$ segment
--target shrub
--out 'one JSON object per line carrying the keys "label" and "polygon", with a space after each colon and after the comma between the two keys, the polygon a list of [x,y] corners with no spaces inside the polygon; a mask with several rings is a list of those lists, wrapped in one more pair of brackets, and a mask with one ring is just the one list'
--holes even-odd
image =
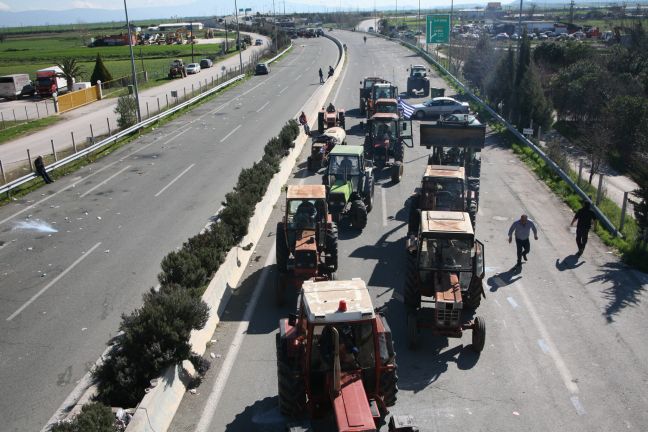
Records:
{"label": "shrub", "polygon": [[99,79],[103,83],[113,80],[112,76],[105,65],[101,56],[98,52],[97,55],[95,65],[91,77],[91,84],[95,85]]}
{"label": "shrub", "polygon": [[123,129],[135,125],[137,122],[137,108],[136,101],[134,97],[130,95],[127,95],[118,97],[118,101],[115,109],[115,113],[119,115],[117,122],[119,127]]}
{"label": "shrub", "polygon": [[158,275],[158,279],[161,284],[176,284],[190,288],[197,288],[203,285],[207,282],[208,272],[202,267],[199,259],[194,255],[184,250],[171,252],[164,258],[161,264],[162,272]]}
{"label": "shrub", "polygon": [[51,432],[115,432],[115,417],[109,407],[100,403],[90,403],[83,406],[80,414],[69,422],[61,422],[51,428]]}

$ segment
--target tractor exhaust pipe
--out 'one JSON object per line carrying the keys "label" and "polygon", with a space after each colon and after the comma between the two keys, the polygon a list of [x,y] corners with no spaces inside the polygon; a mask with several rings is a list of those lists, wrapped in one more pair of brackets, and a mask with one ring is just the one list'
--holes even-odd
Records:
{"label": "tractor exhaust pipe", "polygon": [[341,387],[341,370],[340,357],[339,334],[338,329],[332,326],[333,333],[334,349],[333,372],[333,390],[334,396],[340,395]]}

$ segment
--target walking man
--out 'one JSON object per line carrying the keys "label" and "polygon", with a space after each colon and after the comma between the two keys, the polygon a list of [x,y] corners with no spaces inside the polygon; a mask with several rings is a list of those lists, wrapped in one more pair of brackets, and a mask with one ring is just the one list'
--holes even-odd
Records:
{"label": "walking man", "polygon": [[583,205],[576,213],[571,223],[572,227],[576,221],[577,222],[576,235],[576,241],[578,249],[577,256],[580,257],[584,251],[588,238],[588,234],[592,224],[592,221],[596,219],[596,214],[591,209],[589,201],[583,201]]}
{"label": "walking man", "polygon": [[39,174],[47,184],[52,183],[53,181],[48,174],[45,168],[45,167],[42,156],[39,155],[34,161],[34,164],[37,174]]}
{"label": "walking man", "polygon": [[519,220],[515,221],[511,226],[508,233],[508,240],[510,244],[512,241],[512,234],[515,233],[515,237],[517,253],[517,262],[516,267],[521,266],[521,259],[524,258],[524,261],[527,261],[527,255],[530,251],[530,242],[529,238],[531,229],[533,231],[535,240],[538,240],[537,229],[534,223],[530,220],[526,214],[522,214]]}
{"label": "walking man", "polygon": [[323,73],[321,68],[319,68],[319,74],[320,84],[323,84],[324,82]]}

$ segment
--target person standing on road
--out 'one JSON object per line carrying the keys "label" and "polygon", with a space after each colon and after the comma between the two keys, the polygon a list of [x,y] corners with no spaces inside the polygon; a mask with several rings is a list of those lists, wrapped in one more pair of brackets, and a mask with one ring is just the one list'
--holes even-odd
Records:
{"label": "person standing on road", "polygon": [[307,118],[304,112],[302,111],[300,116],[299,117],[299,122],[304,128],[306,135],[310,136],[310,129],[309,127]]}
{"label": "person standing on road", "polygon": [[366,44],[367,38],[365,35],[363,38],[364,39],[364,43]]}
{"label": "person standing on road", "polygon": [[517,262],[516,267],[521,266],[521,260],[523,257],[526,262],[527,260],[527,255],[530,251],[530,242],[529,238],[531,229],[533,231],[535,240],[538,240],[537,229],[534,223],[530,220],[526,214],[522,214],[519,220],[515,221],[511,226],[508,233],[508,240],[511,244],[513,232],[515,233],[515,237],[517,253]]}
{"label": "person standing on road", "polygon": [[45,183],[49,184],[53,182],[53,181],[48,174],[45,168],[45,167],[42,156],[38,156],[35,160],[34,162],[34,166],[37,173],[38,174],[42,177],[45,182]]}
{"label": "person standing on road", "polygon": [[319,68],[319,74],[320,84],[323,84],[324,83],[323,72],[321,68]]}
{"label": "person standing on road", "polygon": [[576,235],[576,241],[578,249],[577,256],[580,257],[584,251],[588,238],[588,234],[593,220],[596,220],[596,215],[592,209],[589,201],[583,201],[582,207],[576,213],[572,221],[570,226],[573,226],[575,222],[577,222]]}

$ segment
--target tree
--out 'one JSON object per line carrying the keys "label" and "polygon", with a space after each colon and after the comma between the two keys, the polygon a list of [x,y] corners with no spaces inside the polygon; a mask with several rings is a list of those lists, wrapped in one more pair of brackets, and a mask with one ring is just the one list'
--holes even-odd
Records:
{"label": "tree", "polygon": [[475,46],[469,52],[463,66],[463,72],[465,77],[476,87],[483,92],[486,86],[487,73],[493,69],[497,61],[494,48],[487,33],[483,33]]}
{"label": "tree", "polygon": [[631,175],[634,181],[637,183],[638,187],[632,194],[634,198],[630,200],[633,205],[635,219],[641,230],[640,237],[642,242],[648,241],[648,157],[644,156],[638,158]]}
{"label": "tree", "polygon": [[137,123],[137,104],[136,100],[133,96],[129,95],[119,96],[115,111],[119,116],[117,121],[120,128],[126,128],[132,126]]}
{"label": "tree", "polygon": [[611,131],[615,150],[622,158],[626,162],[631,162],[637,154],[643,154],[648,153],[648,100],[642,96],[618,96],[611,101],[606,111],[606,116],[607,124]]}
{"label": "tree", "polygon": [[94,85],[96,84],[98,80],[104,83],[108,82],[113,80],[113,78],[109,71],[106,67],[100,54],[101,53],[97,53],[96,61],[95,64],[94,69],[91,76],[91,84]]}
{"label": "tree", "polygon": [[518,129],[521,130],[529,125],[533,122],[535,128],[540,126],[546,129],[552,124],[552,108],[544,94],[535,65],[532,63],[526,67],[524,79],[520,83],[516,93],[516,117]]}
{"label": "tree", "polygon": [[51,432],[115,432],[115,417],[109,407],[100,403],[91,402],[83,406],[80,413],[70,422],[62,422],[52,427]]}
{"label": "tree", "polygon": [[488,97],[494,106],[500,107],[500,113],[506,118],[510,118],[513,93],[514,88],[515,66],[515,52],[509,47],[507,54],[501,57],[497,66],[492,72],[488,78],[486,88]]}
{"label": "tree", "polygon": [[68,91],[71,91],[75,80],[77,77],[81,77],[85,72],[84,67],[78,63],[77,59],[73,58],[65,58],[59,63],[56,65],[63,71],[59,75],[67,80],[67,87]]}
{"label": "tree", "polygon": [[609,128],[605,125],[599,122],[585,126],[581,133],[577,143],[579,147],[587,153],[590,165],[590,173],[588,183],[591,184],[593,180],[593,176],[597,173],[601,173],[601,169],[607,159],[611,145],[612,134]]}

